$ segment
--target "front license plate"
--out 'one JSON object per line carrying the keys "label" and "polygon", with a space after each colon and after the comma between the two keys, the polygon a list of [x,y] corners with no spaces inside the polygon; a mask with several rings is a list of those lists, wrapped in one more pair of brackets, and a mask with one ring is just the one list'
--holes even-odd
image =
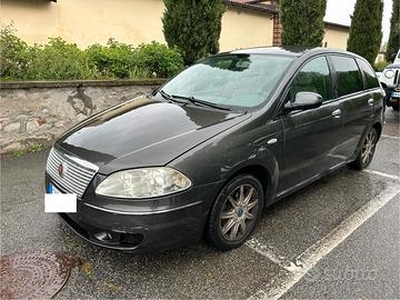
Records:
{"label": "front license plate", "polygon": [[77,194],[67,194],[63,193],[56,188],[54,186],[52,183],[49,183],[47,191],[45,195],[44,211],[47,213],[77,213]]}
{"label": "front license plate", "polygon": [[392,92],[391,95],[392,98],[400,98],[400,92]]}

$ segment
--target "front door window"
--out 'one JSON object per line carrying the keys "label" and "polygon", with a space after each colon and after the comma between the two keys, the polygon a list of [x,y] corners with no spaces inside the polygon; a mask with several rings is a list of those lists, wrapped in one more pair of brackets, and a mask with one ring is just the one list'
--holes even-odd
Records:
{"label": "front door window", "polygon": [[289,91],[288,100],[292,102],[295,102],[295,97],[298,92],[312,92],[317,93],[321,95],[324,101],[327,101],[333,99],[332,87],[332,83],[331,79],[330,72],[327,61],[325,57],[319,57],[307,63],[299,72],[296,76],[292,83]]}

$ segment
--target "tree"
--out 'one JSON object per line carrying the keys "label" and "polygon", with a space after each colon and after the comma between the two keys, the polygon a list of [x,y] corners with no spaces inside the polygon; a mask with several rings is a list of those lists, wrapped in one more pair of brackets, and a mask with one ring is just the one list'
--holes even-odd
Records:
{"label": "tree", "polygon": [[374,64],[375,60],[380,48],[382,37],[382,27],[383,5],[382,0],[357,0],[351,24],[347,49],[362,56],[372,64]]}
{"label": "tree", "polygon": [[324,25],[323,20],[326,10],[326,0],[281,0],[281,20],[283,29],[282,34],[282,45],[295,46],[314,47],[321,46],[324,36]]}
{"label": "tree", "polygon": [[210,54],[216,54],[219,50],[219,41],[221,30],[221,21],[224,10],[224,6],[221,0],[164,0],[165,8],[164,14],[162,18],[164,35],[167,42],[170,47],[178,47],[182,53],[184,58],[185,64],[189,65],[193,63],[197,60]]}
{"label": "tree", "polygon": [[392,61],[392,55],[398,51],[400,46],[400,0],[393,0],[393,7],[391,21],[390,34],[387,48],[386,53],[386,60],[388,61]]}

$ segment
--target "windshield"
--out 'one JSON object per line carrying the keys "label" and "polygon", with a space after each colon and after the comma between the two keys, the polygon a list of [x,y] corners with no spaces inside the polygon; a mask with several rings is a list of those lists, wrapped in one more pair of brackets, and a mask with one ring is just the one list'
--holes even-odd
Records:
{"label": "windshield", "polygon": [[217,105],[249,108],[258,106],[267,100],[277,83],[293,60],[293,58],[281,56],[237,54],[228,54],[230,55],[217,56],[206,59],[182,72],[164,86],[161,90],[170,95],[184,97],[206,101]]}

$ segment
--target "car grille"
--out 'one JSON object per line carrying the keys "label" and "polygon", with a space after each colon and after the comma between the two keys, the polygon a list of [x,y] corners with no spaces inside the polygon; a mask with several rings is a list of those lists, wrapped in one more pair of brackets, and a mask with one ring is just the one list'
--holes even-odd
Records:
{"label": "car grille", "polygon": [[78,198],[82,198],[83,195],[92,179],[98,170],[97,166],[91,163],[73,156],[53,147],[51,150],[47,160],[46,169],[52,180],[60,186],[63,190],[63,192],[76,194]]}

